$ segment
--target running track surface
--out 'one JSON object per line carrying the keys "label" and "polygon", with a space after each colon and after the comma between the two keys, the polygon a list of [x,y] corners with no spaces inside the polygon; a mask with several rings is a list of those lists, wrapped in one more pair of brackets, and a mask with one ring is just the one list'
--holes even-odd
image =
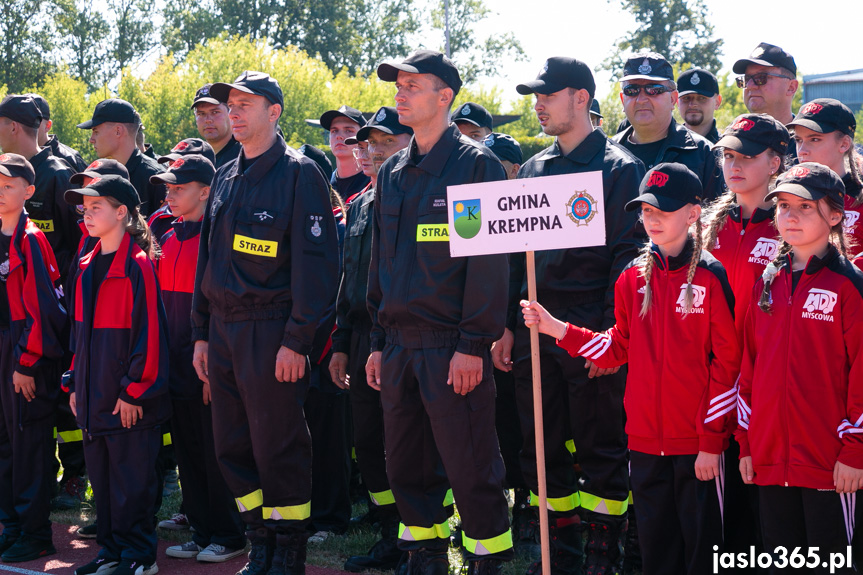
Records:
{"label": "running track surface", "polygon": [[[72,575],[76,567],[87,563],[97,556],[98,548],[95,539],[78,539],[75,534],[78,527],[54,523],[53,528],[53,538],[57,553],[46,558],[24,563],[0,563],[0,575],[40,575],[44,574],[61,575]],[[193,559],[175,559],[165,556],[165,548],[176,543],[160,540],[157,561],[160,575],[233,575],[244,566],[247,557],[243,555],[221,564],[211,564],[198,562]],[[341,575],[345,572],[329,568],[307,565],[306,575]]]}

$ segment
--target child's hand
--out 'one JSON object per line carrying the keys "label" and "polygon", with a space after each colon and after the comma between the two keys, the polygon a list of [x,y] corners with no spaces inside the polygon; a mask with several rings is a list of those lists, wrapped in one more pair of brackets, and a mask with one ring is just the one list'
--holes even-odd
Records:
{"label": "child's hand", "polygon": [[77,412],[76,397],[75,392],[71,392],[69,395],[69,400],[70,408],[74,416],[77,417]]}
{"label": "child's hand", "polygon": [[834,467],[833,478],[837,493],[855,493],[858,489],[863,488],[863,469],[853,468],[837,461]]}
{"label": "child's hand", "polygon": [[16,393],[21,393],[27,402],[31,402],[35,397],[35,389],[36,391],[35,379],[31,376],[24,375],[16,371],[13,374],[13,384]]}
{"label": "child's hand", "polygon": [[715,454],[699,451],[694,466],[696,477],[701,481],[708,481],[713,479],[719,475],[720,454]]}
{"label": "child's hand", "polygon": [[739,463],[739,468],[743,482],[746,484],[754,484],[754,475],[752,461],[752,456],[741,457]]}
{"label": "child's hand", "polygon": [[143,416],[143,410],[141,406],[136,406],[126,402],[119,398],[112,413],[113,415],[120,414],[123,427],[130,428],[138,422]]}
{"label": "child's hand", "polygon": [[565,336],[566,330],[566,324],[550,315],[547,310],[535,301],[529,302],[523,299],[520,303],[524,317],[526,326],[530,327],[537,324],[539,332],[554,337],[559,340]]}

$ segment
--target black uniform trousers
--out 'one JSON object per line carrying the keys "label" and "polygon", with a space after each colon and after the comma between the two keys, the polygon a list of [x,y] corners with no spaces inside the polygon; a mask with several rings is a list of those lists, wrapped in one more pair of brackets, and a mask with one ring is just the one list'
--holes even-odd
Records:
{"label": "black uniform trousers", "polygon": [[[785,548],[785,556],[789,558],[795,547],[801,547],[801,553],[806,556],[809,548],[818,547],[818,555],[825,562],[831,553],[845,554],[852,541],[854,530],[854,512],[857,494],[839,494],[832,490],[819,490],[799,487],[759,486],[759,501],[764,549],[776,557],[776,549],[779,545]],[[772,567],[770,573],[797,573],[805,570],[788,567],[784,569]],[[823,574],[830,573],[829,569],[819,566],[813,569],[805,569],[806,573]],[[832,572],[845,574],[857,572],[851,566]]]}
{"label": "black uniform trousers", "polygon": [[371,388],[367,383],[365,367],[369,356],[371,326],[354,327],[352,332],[348,370],[350,377],[350,397],[352,413],[354,446],[357,461],[364,484],[368,491],[372,505],[380,507],[393,506],[395,502],[386,473],[386,459],[384,447],[384,426],[380,392]]}
{"label": "black uniform trousers", "polygon": [[520,454],[524,440],[519,422],[519,417],[515,386],[515,380],[512,372],[506,372],[495,369],[494,376],[496,391],[496,416],[495,423],[502,456],[506,470],[505,488],[510,489],[528,488],[522,472]]}
{"label": "black uniform trousers", "polygon": [[[627,443],[624,427],[623,399],[626,377],[626,366],[615,374],[589,379],[584,358],[573,358],[550,337],[540,334],[540,352],[547,490],[550,508],[557,512],[571,515],[581,509],[622,519],[628,506],[629,486],[627,467]],[[521,456],[522,473],[533,493],[538,494],[533,406],[532,374],[529,344],[529,332],[521,321],[516,334],[514,373],[516,384],[516,394],[524,440]],[[594,329],[602,320],[602,304],[598,303],[552,313],[574,324]],[[576,477],[572,455],[565,445],[570,440],[574,441],[581,477]]]}
{"label": "black uniform trousers", "polygon": [[223,476],[238,505],[241,517],[250,530],[265,526],[280,530],[303,530],[309,521],[311,504],[311,441],[303,410],[303,404],[307,396],[310,369],[307,362],[305,377],[295,383],[279,382],[275,377],[275,361],[284,333],[286,318],[227,322],[215,315],[210,319],[208,364],[212,398],[212,414],[216,453]]}
{"label": "black uniform trousers", "polygon": [[[381,399],[384,414],[387,473],[401,519],[399,547],[405,550],[422,548],[446,550],[450,544],[446,509],[441,504],[447,492],[449,479],[462,522],[464,543],[468,558],[495,554],[503,558],[510,556],[512,545],[507,503],[503,492],[504,468],[495,430],[495,390],[489,350],[483,353],[483,379],[477,387],[465,396],[459,395],[447,384],[449,365],[455,350],[457,335],[443,347],[421,347],[425,342],[407,342],[397,334],[389,333],[382,356]],[[436,339],[445,339],[440,333]]]}
{"label": "black uniform trousers", "polygon": [[181,485],[184,509],[190,524],[194,529],[192,536],[195,543],[204,548],[211,544],[218,544],[230,549],[239,549],[245,546],[244,526],[233,497],[221,473],[216,455],[213,433],[212,410],[210,405],[204,405],[202,399],[175,399],[171,400],[173,405],[172,426],[172,439],[182,481]]}
{"label": "black uniform trousers", "polygon": [[[758,504],[758,486],[744,484],[739,469],[740,446],[732,435],[729,447],[722,455],[726,468],[723,513],[725,553],[749,553],[751,547],[755,547],[756,553],[763,552]],[[766,570],[753,567],[725,569],[723,573],[735,573],[739,574],[750,573],[766,573]]]}
{"label": "black uniform trousers", "polygon": [[56,388],[58,379],[58,369],[54,362],[43,360],[43,367],[36,373],[36,396],[30,404],[13,389],[12,376],[17,364],[14,357],[14,351],[17,341],[13,341],[8,327],[0,328],[0,372],[2,379],[0,386],[0,405],[2,412],[0,419],[0,521],[4,528],[4,533],[12,537],[26,535],[35,539],[50,541],[52,537],[50,514],[50,500],[55,482],[52,477],[54,454],[53,421],[54,397],[45,397],[49,378],[56,378],[50,384]]}
{"label": "black uniform trousers", "polygon": [[630,455],[631,464],[630,473],[644,575],[704,575],[713,572],[714,545],[723,550],[722,491],[724,479],[724,464],[720,457],[720,476],[710,481],[699,481],[693,468],[697,455],[681,455],[661,456],[632,451]]}
{"label": "black uniform trousers", "polygon": [[156,561],[157,539],[155,528],[155,507],[157,494],[162,488],[162,482],[156,471],[156,459],[162,443],[162,428],[157,426],[151,428],[135,429],[108,435],[90,436],[84,433],[84,453],[97,508],[97,542],[101,548],[98,557],[113,561],[128,560],[149,566]]}
{"label": "black uniform trousers", "polygon": [[340,389],[332,383],[328,368],[331,354],[327,354],[319,364],[311,364],[310,384],[304,407],[304,411],[312,441],[312,487],[311,528],[315,531],[327,531],[341,534],[347,530],[351,516],[350,483],[351,473],[350,434],[350,401],[348,392]]}

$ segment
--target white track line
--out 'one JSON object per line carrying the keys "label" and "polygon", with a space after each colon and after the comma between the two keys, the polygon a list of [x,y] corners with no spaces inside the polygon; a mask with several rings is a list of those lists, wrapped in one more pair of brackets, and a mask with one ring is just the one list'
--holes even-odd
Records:
{"label": "white track line", "polygon": [[24,575],[44,575],[48,572],[37,571],[16,567],[3,564],[0,564],[0,571],[2,571]]}

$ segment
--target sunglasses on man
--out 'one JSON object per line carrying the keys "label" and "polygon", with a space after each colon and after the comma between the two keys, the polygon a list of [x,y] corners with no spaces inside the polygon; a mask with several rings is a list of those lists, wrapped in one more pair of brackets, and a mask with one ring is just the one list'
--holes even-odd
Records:
{"label": "sunglasses on man", "polygon": [[764,72],[756,74],[739,76],[735,78],[738,88],[744,88],[751,80],[755,86],[764,86],[768,81],[770,77],[783,78],[793,80],[794,78],[785,75]]}
{"label": "sunglasses on man", "polygon": [[664,93],[673,91],[673,89],[661,84],[652,84],[646,85],[630,84],[622,88],[622,94],[628,97],[637,97],[643,89],[647,96],[657,96]]}

